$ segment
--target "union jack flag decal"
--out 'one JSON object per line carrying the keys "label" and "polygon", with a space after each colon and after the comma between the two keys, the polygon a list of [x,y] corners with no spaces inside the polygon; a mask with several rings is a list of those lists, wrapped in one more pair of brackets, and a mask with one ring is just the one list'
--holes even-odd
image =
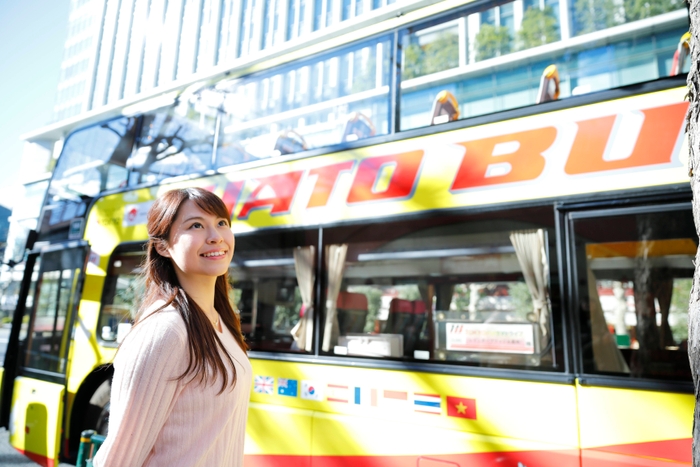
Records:
{"label": "union jack flag decal", "polygon": [[254,393],[267,394],[272,395],[274,391],[274,380],[272,377],[264,376],[255,376],[254,381]]}

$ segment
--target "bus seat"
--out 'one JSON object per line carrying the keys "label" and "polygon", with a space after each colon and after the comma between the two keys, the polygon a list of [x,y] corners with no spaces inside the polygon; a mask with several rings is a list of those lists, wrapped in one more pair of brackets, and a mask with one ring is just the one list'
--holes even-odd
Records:
{"label": "bus seat", "polygon": [[389,314],[384,332],[392,334],[404,334],[405,329],[411,325],[413,321],[413,305],[411,301],[397,298],[393,298],[390,303],[389,310]]}
{"label": "bus seat", "polygon": [[458,120],[460,114],[459,109],[459,105],[456,98],[448,91],[444,90],[439,92],[434,101],[431,121],[430,126],[434,125]]}
{"label": "bus seat", "polygon": [[370,137],[375,135],[375,129],[370,119],[361,112],[353,112],[348,115],[342,137],[342,142],[354,141]]}
{"label": "bus seat", "polygon": [[418,334],[422,328],[424,322],[426,318],[426,306],[424,300],[413,300],[413,306],[414,320],[413,325],[417,330]]}
{"label": "bus seat", "polygon": [[404,329],[404,354],[407,356],[412,357],[421,333],[426,317],[426,304],[421,300],[412,300],[413,314],[413,321]]}
{"label": "bus seat", "polygon": [[544,71],[542,75],[536,103],[538,104],[556,100],[559,98],[560,90],[560,79],[556,65],[549,65]]}
{"label": "bus seat", "polygon": [[670,74],[670,76],[675,76],[682,73],[685,64],[689,53],[689,49],[690,33],[686,32],[681,38],[679,42],[676,50],[674,54]]}
{"label": "bus seat", "polygon": [[368,313],[368,303],[366,295],[360,293],[356,293],[341,291],[338,296],[336,304],[338,322],[340,335],[346,335],[349,333],[363,333]]}
{"label": "bus seat", "polygon": [[274,155],[286,155],[304,151],[308,149],[304,138],[296,132],[292,130],[284,131],[279,134],[276,141],[273,152]]}

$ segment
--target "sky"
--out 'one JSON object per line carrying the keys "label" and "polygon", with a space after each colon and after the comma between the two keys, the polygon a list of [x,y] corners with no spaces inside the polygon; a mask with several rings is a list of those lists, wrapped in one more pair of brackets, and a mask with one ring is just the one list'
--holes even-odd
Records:
{"label": "sky", "polygon": [[22,190],[19,170],[23,147],[20,135],[40,128],[52,122],[52,118],[67,28],[70,0],[0,0],[0,205],[11,208]]}

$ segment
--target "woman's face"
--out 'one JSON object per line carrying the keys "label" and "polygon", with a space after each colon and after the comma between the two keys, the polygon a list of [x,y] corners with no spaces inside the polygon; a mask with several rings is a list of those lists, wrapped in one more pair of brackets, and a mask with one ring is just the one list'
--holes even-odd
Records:
{"label": "woman's face", "polygon": [[171,228],[167,247],[158,250],[161,255],[171,258],[177,272],[190,276],[209,276],[218,277],[226,272],[232,259],[235,245],[234,236],[230,228],[229,219],[219,217],[201,210],[192,200],[186,200],[181,206],[177,216]]}

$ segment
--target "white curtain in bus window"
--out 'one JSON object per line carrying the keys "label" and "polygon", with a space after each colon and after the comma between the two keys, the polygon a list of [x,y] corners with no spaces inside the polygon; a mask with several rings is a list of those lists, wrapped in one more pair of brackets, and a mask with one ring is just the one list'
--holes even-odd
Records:
{"label": "white curtain in bus window", "polygon": [[[596,0],[573,0],[563,4],[555,0],[525,0],[494,5],[493,1],[445,18],[444,22],[413,26],[402,33],[400,124],[401,131],[462,119],[634,84],[687,72],[689,64],[684,59],[683,38],[689,27],[688,12],[681,0],[642,3],[628,2],[619,3]],[[541,85],[543,79],[557,88],[543,99]],[[448,104],[443,112],[435,112],[438,106]],[[551,82],[555,70],[558,82]],[[604,43],[600,42],[601,32],[605,37]],[[453,99],[444,99],[447,92]]]}
{"label": "white curtain in bus window", "polygon": [[212,90],[223,95],[222,107],[223,111],[216,155],[216,167],[238,164],[248,161],[287,155],[307,150],[335,145],[389,133],[391,48],[389,40],[377,40],[359,44],[322,56],[251,76],[220,82]]}
{"label": "white curtain in bus window", "polygon": [[591,373],[615,374],[635,378],[667,380],[691,380],[687,351],[688,324],[687,319],[689,297],[694,269],[693,262],[697,249],[697,238],[689,205],[686,210],[670,209],[666,212],[633,213],[625,215],[576,219],[574,223],[576,238],[576,273],[578,277],[584,370]]}
{"label": "white curtain in bus window", "polygon": [[549,338],[550,316],[550,310],[548,292],[548,286],[549,270],[546,249],[545,231],[541,229],[534,232],[514,232],[509,235],[512,243],[532,299],[533,311],[536,319],[540,326],[540,330],[543,343],[547,342]]}
{"label": "white curtain in bus window", "polygon": [[[457,216],[324,230],[324,238],[338,246],[346,246],[345,263],[334,268],[329,264],[326,272],[329,287],[323,350],[339,355],[440,361],[483,366],[502,366],[549,369],[557,366],[559,348],[554,346],[554,319],[550,297],[550,271],[553,261],[549,256],[548,233],[553,222],[550,209],[536,209],[468,217]],[[336,283],[340,285],[337,294],[329,288]],[[333,331],[337,324],[338,336]]]}
{"label": "white curtain in bus window", "polygon": [[312,246],[295,248],[293,252],[296,275],[299,286],[299,290],[302,300],[302,307],[299,320],[290,331],[298,348],[305,351],[310,352],[313,350],[313,325],[314,321],[313,288],[315,280],[315,267],[314,263],[315,253],[315,248]]}
{"label": "white curtain in bus window", "polygon": [[330,350],[331,342],[337,342],[339,327],[337,313],[337,299],[340,290],[348,245],[329,245],[326,253],[328,277],[328,285],[326,307],[326,315],[322,350],[326,352]]}

